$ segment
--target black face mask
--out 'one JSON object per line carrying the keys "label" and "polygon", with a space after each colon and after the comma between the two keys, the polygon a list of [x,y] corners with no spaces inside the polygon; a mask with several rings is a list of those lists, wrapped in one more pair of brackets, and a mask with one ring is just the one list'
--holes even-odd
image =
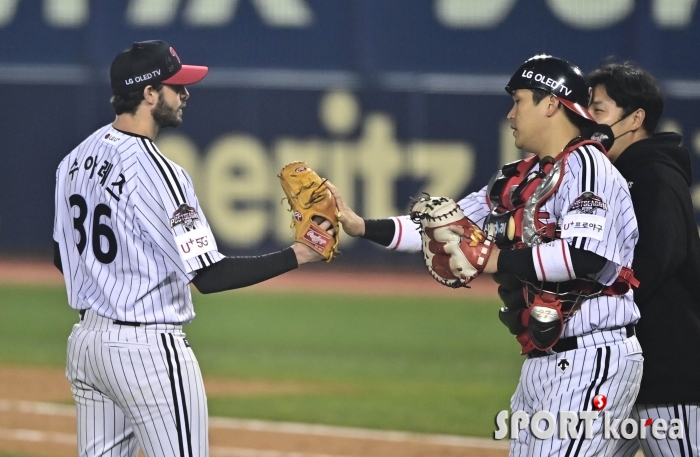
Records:
{"label": "black face mask", "polygon": [[609,151],[614,144],[615,138],[613,133],[611,127],[605,124],[595,124],[587,129],[582,130],[582,136],[601,143],[607,152]]}
{"label": "black face mask", "polygon": [[[632,111],[632,112],[622,117],[617,121],[609,126],[611,128],[618,123],[622,121],[631,115],[634,111]],[[633,130],[628,130],[628,131],[623,133],[619,135],[614,138],[616,140],[621,137],[629,133],[635,131]]]}

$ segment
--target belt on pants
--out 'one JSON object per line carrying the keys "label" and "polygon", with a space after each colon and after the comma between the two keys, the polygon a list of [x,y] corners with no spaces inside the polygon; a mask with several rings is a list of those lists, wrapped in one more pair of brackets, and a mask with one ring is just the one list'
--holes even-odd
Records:
{"label": "belt on pants", "polygon": [[[178,322],[177,323],[173,322],[158,322],[148,323],[132,322],[117,320],[112,320],[113,323],[117,325],[127,326],[138,327],[142,325],[153,325],[157,324],[174,325],[182,325],[182,323]],[[84,317],[86,313],[87,309],[82,309],[84,310],[79,310],[80,320],[84,320]]]}
{"label": "belt on pants", "polygon": [[[573,337],[562,338],[548,351],[533,350],[528,354],[528,358],[535,358],[548,356],[556,353],[565,352],[571,350],[578,349],[578,336],[571,336]],[[626,337],[629,338],[635,335],[635,324],[629,324],[623,327],[626,332]],[[617,330],[618,328],[601,330],[603,331],[610,330]]]}

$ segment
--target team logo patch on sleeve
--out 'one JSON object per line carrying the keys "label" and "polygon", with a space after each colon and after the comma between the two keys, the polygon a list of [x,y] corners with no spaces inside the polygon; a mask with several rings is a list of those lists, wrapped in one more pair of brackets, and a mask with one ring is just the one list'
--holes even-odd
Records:
{"label": "team logo patch on sleeve", "polygon": [[183,225],[190,230],[195,228],[195,221],[199,220],[198,214],[194,208],[185,203],[185,204],[180,205],[178,209],[174,212],[172,217],[170,220],[171,228],[174,228],[179,225]]}
{"label": "team logo patch on sleeve", "polygon": [[570,206],[567,212],[577,211],[584,214],[594,214],[597,208],[607,212],[607,204],[599,197],[591,192],[583,192],[580,196],[576,198]]}

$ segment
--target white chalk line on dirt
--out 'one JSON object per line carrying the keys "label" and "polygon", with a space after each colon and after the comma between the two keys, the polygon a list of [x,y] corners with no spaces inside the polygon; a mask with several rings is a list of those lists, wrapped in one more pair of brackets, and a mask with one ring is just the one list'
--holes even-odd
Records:
{"label": "white chalk line on dirt", "polygon": [[385,441],[392,442],[413,442],[427,444],[463,447],[474,447],[496,449],[508,449],[508,443],[501,443],[485,439],[445,435],[424,434],[407,432],[391,431],[382,431],[345,427],[283,422],[273,422],[254,420],[246,420],[216,417],[210,419],[210,426],[233,429],[307,435],[311,435],[331,437]]}
{"label": "white chalk line on dirt", "polygon": [[58,444],[76,445],[77,441],[75,434],[60,433],[54,432],[45,432],[37,430],[19,429],[10,429],[0,428],[0,439],[5,440],[20,441],[40,443],[46,443],[46,442]]}
{"label": "white chalk line on dirt", "polygon": [[[0,428],[0,439],[10,441],[17,441],[37,443],[47,443],[77,446],[77,438],[75,434],[59,433],[25,429],[10,429]],[[351,457],[336,455],[289,452],[229,447],[211,446],[210,451],[211,456],[226,457]]]}
{"label": "white chalk line on dirt", "polygon": [[212,456],[225,457],[350,457],[352,456],[347,456],[324,454],[317,454],[293,452],[276,451],[252,449],[236,448],[222,447],[210,446],[210,453]]}
{"label": "white chalk line on dirt", "polygon": [[[383,431],[355,428],[298,423],[237,419],[218,417],[210,417],[209,422],[210,428],[228,429],[318,436],[340,438],[360,439],[390,442],[410,442],[426,444],[472,448],[505,449],[509,447],[508,442],[499,442],[487,439],[435,434],[427,434],[393,431]],[[57,416],[66,416],[75,417],[75,408],[71,406],[50,403],[0,399],[0,411]],[[303,454],[292,454],[286,453],[283,457],[300,457]],[[270,457],[279,457],[270,453]]]}

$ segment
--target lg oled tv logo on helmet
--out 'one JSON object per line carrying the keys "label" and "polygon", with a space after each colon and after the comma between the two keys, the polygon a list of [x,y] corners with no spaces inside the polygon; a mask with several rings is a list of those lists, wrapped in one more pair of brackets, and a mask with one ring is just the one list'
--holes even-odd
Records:
{"label": "lg oled tv logo on helmet", "polygon": [[553,92],[556,91],[565,95],[568,96],[572,93],[572,90],[568,88],[559,81],[555,80],[540,73],[535,73],[531,70],[524,70],[521,76],[527,79],[532,79],[545,85],[551,87]]}

